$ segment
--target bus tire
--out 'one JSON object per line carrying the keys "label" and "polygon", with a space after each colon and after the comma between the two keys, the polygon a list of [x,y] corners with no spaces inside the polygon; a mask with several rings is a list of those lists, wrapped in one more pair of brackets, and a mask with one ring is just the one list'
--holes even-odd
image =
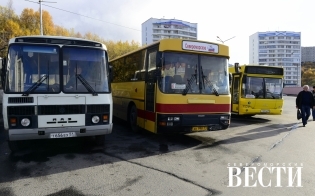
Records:
{"label": "bus tire", "polygon": [[128,122],[129,122],[130,127],[133,132],[139,132],[139,128],[137,124],[137,109],[135,105],[132,105],[129,110]]}
{"label": "bus tire", "polygon": [[19,151],[20,149],[19,141],[8,141],[8,145],[10,150],[11,150],[12,153]]}

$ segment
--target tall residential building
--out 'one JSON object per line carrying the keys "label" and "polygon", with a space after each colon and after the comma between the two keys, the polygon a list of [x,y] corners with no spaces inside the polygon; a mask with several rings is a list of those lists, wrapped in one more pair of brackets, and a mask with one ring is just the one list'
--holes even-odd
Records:
{"label": "tall residential building", "polygon": [[279,31],[269,31],[267,32],[257,32],[249,37],[249,64],[255,64],[273,66],[284,66],[284,83],[288,85],[301,86],[301,32]]}
{"label": "tall residential building", "polygon": [[162,39],[175,38],[185,39],[192,40],[197,40],[197,23],[192,23],[180,20],[174,19],[167,19],[161,18],[163,19],[150,18],[142,24],[142,45],[147,45]]}
{"label": "tall residential building", "polygon": [[311,47],[301,47],[302,56],[301,61],[304,62],[315,62],[315,47],[313,46]]}

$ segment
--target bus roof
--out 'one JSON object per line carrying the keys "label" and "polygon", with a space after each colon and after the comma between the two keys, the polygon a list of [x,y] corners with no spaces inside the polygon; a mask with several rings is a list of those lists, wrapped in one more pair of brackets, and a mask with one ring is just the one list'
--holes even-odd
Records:
{"label": "bus roof", "polygon": [[[115,60],[133,53],[138,52],[144,49],[152,47],[156,45],[159,45],[159,51],[172,51],[191,52],[207,54],[211,54],[221,56],[229,56],[229,53],[228,46],[225,45],[212,42],[199,40],[193,40],[177,39],[173,38],[171,39],[163,39],[142,47],[136,50],[127,53],[111,60],[109,61],[113,61]],[[210,47],[213,46],[214,48],[214,52],[210,52],[203,50],[197,50],[192,47],[188,48],[183,48],[183,43],[196,43],[205,44]],[[216,51],[215,48],[219,48]],[[203,47],[205,46],[200,46]]]}
{"label": "bus roof", "polygon": [[91,46],[97,47],[100,46],[106,50],[107,50],[106,46],[103,43],[91,40],[81,38],[62,36],[57,36],[37,35],[31,35],[29,36],[21,36],[12,38],[9,40],[9,44],[14,43],[44,43],[53,44],[72,45]]}

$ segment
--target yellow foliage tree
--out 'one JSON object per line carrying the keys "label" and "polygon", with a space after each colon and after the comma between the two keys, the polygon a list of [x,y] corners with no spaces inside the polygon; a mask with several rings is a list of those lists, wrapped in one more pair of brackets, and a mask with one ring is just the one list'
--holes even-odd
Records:
{"label": "yellow foliage tree", "polygon": [[33,11],[35,10],[31,9],[25,8],[22,12],[20,16],[20,24],[23,30],[23,33],[25,33],[25,35],[39,35],[40,33],[40,27],[38,15]]}
{"label": "yellow foliage tree", "polygon": [[304,85],[308,85],[312,86],[315,85],[315,64],[313,63],[308,62],[306,63],[302,63],[302,67],[301,76],[302,79],[301,84]]}
{"label": "yellow foliage tree", "polygon": [[[32,35],[40,35],[40,12],[32,9],[26,8],[23,10],[20,16],[15,15],[11,5],[9,4],[9,8],[1,7],[0,5],[0,28],[0,32],[4,39],[0,40],[0,49],[6,46],[10,38],[17,36]],[[133,41],[129,42],[105,40],[96,34],[91,32],[87,32],[87,33],[83,35],[79,32],[75,32],[73,28],[69,29],[69,30],[60,26],[54,24],[52,16],[50,15],[48,11],[43,10],[42,14],[43,32],[44,36],[45,35],[67,36],[81,38],[97,41],[103,43],[107,46],[109,57],[109,59],[112,59],[137,49],[140,48],[140,43]],[[2,58],[6,53],[5,50],[1,50],[1,54]]]}

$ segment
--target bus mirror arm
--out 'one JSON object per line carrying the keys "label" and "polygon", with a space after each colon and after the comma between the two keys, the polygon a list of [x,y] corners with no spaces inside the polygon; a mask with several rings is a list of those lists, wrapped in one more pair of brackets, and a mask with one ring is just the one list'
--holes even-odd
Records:
{"label": "bus mirror arm", "polygon": [[114,75],[113,72],[113,68],[110,64],[109,67],[109,81],[111,81],[112,83]]}
{"label": "bus mirror arm", "polygon": [[1,76],[0,74],[1,80],[1,84],[2,88],[4,88],[6,73],[6,63],[7,59],[5,56],[2,60],[1,65],[1,71],[0,69],[1,73]]}

